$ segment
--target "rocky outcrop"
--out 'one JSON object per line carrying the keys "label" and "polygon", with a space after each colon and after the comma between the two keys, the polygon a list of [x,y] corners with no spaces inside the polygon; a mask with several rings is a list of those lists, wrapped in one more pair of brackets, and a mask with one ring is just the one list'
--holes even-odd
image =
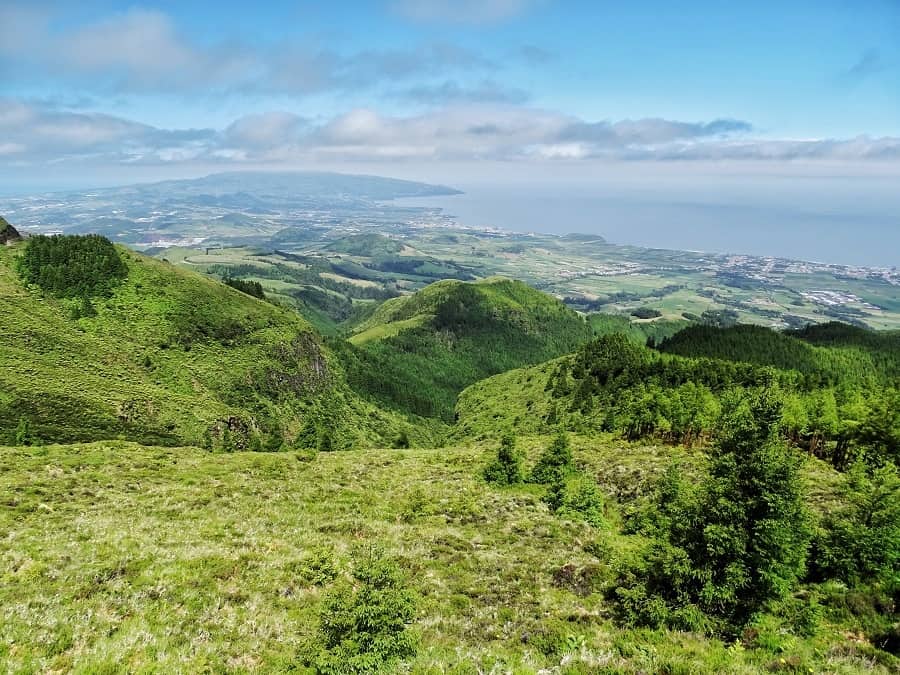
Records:
{"label": "rocky outcrop", "polygon": [[0,217],[0,244],[6,244],[21,239],[21,236],[15,228],[11,225],[2,217]]}

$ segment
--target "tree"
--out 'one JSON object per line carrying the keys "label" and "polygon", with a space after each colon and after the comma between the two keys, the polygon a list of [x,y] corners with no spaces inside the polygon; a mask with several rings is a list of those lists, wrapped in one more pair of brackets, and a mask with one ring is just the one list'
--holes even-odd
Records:
{"label": "tree", "polygon": [[857,461],[846,475],[840,491],[844,503],[842,507],[826,515],[822,522],[823,528],[815,543],[815,554],[812,558],[814,576],[821,578],[837,578],[853,586],[861,582],[890,580],[900,566],[900,477],[896,468],[891,462],[874,470],[870,476],[864,463]]}
{"label": "tree", "polygon": [[551,484],[557,477],[557,472],[568,473],[574,470],[573,459],[567,436],[564,431],[559,431],[548,448],[542,454],[533,468],[530,477],[530,482],[534,483]]}
{"label": "tree", "polygon": [[321,452],[332,452],[335,448],[334,441],[332,433],[329,429],[321,428],[319,432],[317,449]]}
{"label": "tree", "polygon": [[19,419],[14,438],[15,445],[22,446],[28,446],[32,444],[32,439],[28,420],[24,416]]}
{"label": "tree", "polygon": [[512,434],[508,433],[502,437],[496,459],[487,466],[484,471],[485,480],[500,485],[509,485],[521,483],[524,477],[521,457],[515,447],[516,443],[515,438]]}
{"label": "tree", "polygon": [[719,608],[731,625],[741,625],[766,603],[785,596],[803,573],[811,534],[800,472],[801,458],[777,437],[781,415],[780,395],[771,388],[755,392],[738,402],[724,417],[720,440],[712,459],[712,465],[702,502],[703,533],[699,545],[689,548],[692,558],[704,568],[705,577],[700,596],[707,609]]}
{"label": "tree", "polygon": [[406,588],[398,565],[376,547],[355,553],[352,574],[352,583],[347,581],[338,582],[325,596],[320,615],[320,627],[326,651],[318,657],[316,666],[321,673],[363,673],[381,671],[398,659],[410,656],[415,653],[415,641],[407,628],[415,616],[415,605],[412,593]]}
{"label": "tree", "polygon": [[314,417],[312,414],[308,414],[300,430],[294,440],[293,446],[298,449],[316,449],[318,445],[318,426]]}
{"label": "tree", "polygon": [[652,507],[661,513],[651,520],[651,530],[656,536],[637,564],[621,572],[617,597],[621,613],[632,623],[665,624],[687,629],[714,628],[724,633],[740,628],[763,606],[790,593],[804,571],[810,533],[799,469],[802,459],[777,437],[782,407],[779,394],[772,388],[729,399],[720,422],[718,441],[712,455],[710,473],[695,496],[676,475],[666,475]]}

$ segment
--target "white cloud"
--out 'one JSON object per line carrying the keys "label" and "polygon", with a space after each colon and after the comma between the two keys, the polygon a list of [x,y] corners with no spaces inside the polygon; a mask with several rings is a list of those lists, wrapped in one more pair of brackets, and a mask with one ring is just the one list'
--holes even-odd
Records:
{"label": "white cloud", "polygon": [[208,44],[198,42],[181,33],[168,15],[155,10],[133,9],[87,24],[60,31],[54,27],[59,17],[49,11],[30,9],[20,3],[0,8],[0,69],[24,81],[45,74],[55,81],[64,78],[88,91],[140,93],[186,94],[201,91],[207,94],[306,95],[315,93],[372,90],[381,86],[455,74],[495,72],[499,65],[479,52],[449,43],[436,42],[391,49],[369,49],[344,53],[309,42],[263,45],[237,40]]}
{"label": "white cloud", "polygon": [[396,13],[417,21],[428,21],[475,24],[496,22],[512,18],[523,13],[537,3],[533,0],[396,0],[390,4]]}
{"label": "white cloud", "polygon": [[106,114],[66,111],[45,103],[0,98],[0,154],[33,165],[75,160],[103,163],[247,163],[279,165],[295,163],[423,160],[438,163],[485,160],[517,161],[606,159],[615,161],[766,160],[900,161],[900,138],[811,139],[807,140],[753,138],[750,124],[732,119],[699,123],[654,119],[590,122],[552,111],[504,105],[465,105],[444,107],[413,116],[387,116],[369,108],[359,108],[323,121],[314,121],[283,110],[241,117],[223,129],[162,129]]}

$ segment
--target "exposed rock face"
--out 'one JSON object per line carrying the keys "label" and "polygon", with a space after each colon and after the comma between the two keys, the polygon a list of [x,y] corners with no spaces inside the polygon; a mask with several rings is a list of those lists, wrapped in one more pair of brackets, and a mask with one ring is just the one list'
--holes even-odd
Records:
{"label": "exposed rock face", "polygon": [[2,217],[0,217],[0,244],[4,244],[21,239],[21,236],[15,228],[11,225]]}

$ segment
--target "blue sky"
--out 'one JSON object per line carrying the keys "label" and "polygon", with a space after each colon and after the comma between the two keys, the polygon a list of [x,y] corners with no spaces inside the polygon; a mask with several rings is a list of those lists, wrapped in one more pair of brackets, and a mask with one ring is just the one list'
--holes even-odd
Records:
{"label": "blue sky", "polygon": [[593,2],[538,0],[393,0],[361,2],[23,2],[0,0],[0,181],[33,189],[190,175],[228,168],[321,168],[358,170],[447,181],[476,174],[499,179],[510,171],[540,177],[565,164],[564,175],[613,167],[681,163],[691,172],[701,163],[726,164],[752,174],[804,171],[854,176],[895,171],[900,161],[900,1],[888,0],[758,2]]}

